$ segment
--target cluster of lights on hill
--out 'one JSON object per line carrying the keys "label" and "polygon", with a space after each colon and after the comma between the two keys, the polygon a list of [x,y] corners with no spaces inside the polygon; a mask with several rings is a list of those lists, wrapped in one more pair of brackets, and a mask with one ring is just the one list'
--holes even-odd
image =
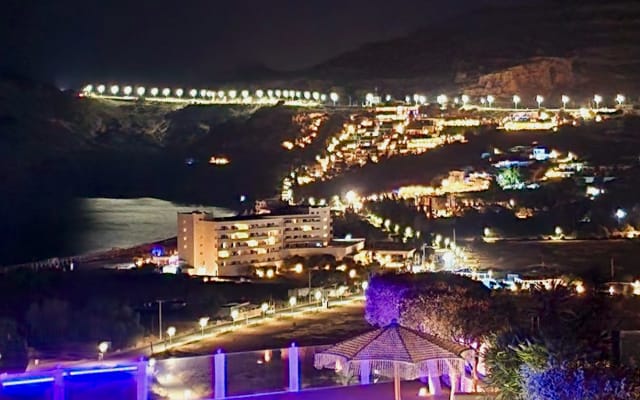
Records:
{"label": "cluster of lights on hill", "polygon": [[175,102],[216,103],[266,103],[282,101],[293,103],[297,102],[301,104],[318,104],[330,101],[334,104],[339,100],[339,95],[333,92],[328,95],[317,91],[304,91],[289,89],[258,89],[254,91],[233,89],[227,90],[191,89],[187,91],[181,88],[172,89],[168,88],[161,89],[157,87],[147,88],[143,86],[117,85],[112,85],[108,87],[104,84],[94,85],[88,84],[82,90],[81,95],[86,96],[111,98],[125,100],[134,100],[144,98],[145,100]]}

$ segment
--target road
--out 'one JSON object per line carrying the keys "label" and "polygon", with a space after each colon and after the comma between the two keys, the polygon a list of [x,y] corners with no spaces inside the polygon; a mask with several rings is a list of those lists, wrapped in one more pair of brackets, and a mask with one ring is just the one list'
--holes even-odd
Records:
{"label": "road", "polygon": [[247,320],[239,320],[234,323],[226,323],[209,327],[204,332],[196,331],[167,340],[154,342],[139,348],[112,354],[107,354],[105,358],[127,358],[143,356],[154,357],[181,355],[211,354],[216,349],[223,348],[227,351],[248,351],[246,350],[287,346],[294,340],[301,345],[330,343],[362,332],[370,328],[364,319],[363,305],[365,301],[361,295],[330,302],[330,308],[326,309],[318,306],[315,302],[308,305],[298,305],[294,309],[286,308],[266,317],[258,317]]}

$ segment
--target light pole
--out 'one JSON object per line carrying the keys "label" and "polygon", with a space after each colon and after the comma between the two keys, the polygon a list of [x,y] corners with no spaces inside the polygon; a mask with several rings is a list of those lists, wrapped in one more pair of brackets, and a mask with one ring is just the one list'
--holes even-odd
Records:
{"label": "light pole", "polygon": [[329,96],[331,101],[333,102],[333,105],[334,107],[339,99],[339,95],[335,92],[331,92]]}
{"label": "light pole", "polygon": [[158,311],[159,331],[159,339],[161,342],[163,338],[162,319],[162,302],[163,304],[164,300],[156,300],[156,301],[158,304]]}
{"label": "light pole", "polygon": [[316,302],[316,306],[319,307],[320,300],[322,296],[322,292],[319,290],[317,290],[314,295]]}
{"label": "light pole", "polygon": [[204,336],[204,330],[208,323],[209,319],[209,317],[203,317],[199,319],[199,325],[201,329],[201,335]]}
{"label": "light pole", "polygon": [[602,101],[602,96],[597,94],[595,94],[593,99],[596,106],[596,110],[599,109],[600,105],[600,104]]}
{"label": "light pole", "polygon": [[470,99],[468,95],[464,94],[461,97],[461,99],[463,106],[467,106],[466,105],[469,101]]}
{"label": "light pole", "polygon": [[100,95],[101,95],[105,92],[105,88],[106,89],[104,84],[100,84],[99,86],[98,84],[97,90]]}
{"label": "light pole", "polygon": [[109,342],[103,341],[98,344],[98,359],[103,361],[105,353],[108,351],[109,346]]}
{"label": "light pole", "polygon": [[618,104],[618,106],[620,106],[624,103],[626,99],[624,95],[620,94],[617,94],[615,99]]}
{"label": "light pole", "polygon": [[171,93],[171,89],[169,88],[164,88],[162,91],[162,95],[165,97],[169,97]]}
{"label": "light pole", "polygon": [[566,108],[567,104],[570,100],[569,96],[565,95],[562,95],[561,97],[561,101],[563,105],[563,108]]}
{"label": "light pole", "polygon": [[176,332],[176,328],[173,326],[169,326],[167,330],[167,334],[169,338],[169,344],[172,344],[172,339],[174,335],[175,337]]}
{"label": "light pole", "polygon": [[541,106],[544,100],[544,97],[541,95],[537,95],[536,97],[536,101],[538,105],[538,108],[541,108]]}
{"label": "light pole", "polygon": [[297,303],[297,298],[295,296],[291,296],[289,300],[289,303],[291,307],[291,313],[293,313],[294,308]]}
{"label": "light pole", "polygon": [[110,90],[111,94],[115,96],[115,94],[116,96],[119,90],[119,86],[117,85],[112,85],[110,88]]}
{"label": "light pole", "polygon": [[514,104],[514,108],[517,109],[518,107],[519,102],[520,104],[521,99],[518,95],[514,95],[512,99]]}
{"label": "light pole", "polygon": [[264,302],[261,306],[261,310],[263,315],[263,319],[267,318],[266,317],[266,314],[269,308],[269,307],[268,303]]}
{"label": "light pole", "polygon": [[491,108],[493,103],[495,100],[494,96],[490,95],[488,95],[486,99],[489,106],[489,108]]}
{"label": "light pole", "polygon": [[139,97],[145,96],[144,95],[146,91],[147,90],[143,87],[138,87],[136,91],[136,92]]}
{"label": "light pole", "polygon": [[309,267],[308,270],[308,302],[311,302],[311,267]]}
{"label": "light pole", "polygon": [[230,313],[233,322],[232,325],[235,326],[235,322],[236,320],[239,316],[239,311],[236,309],[235,309],[231,311],[231,315]]}
{"label": "light pole", "polygon": [[150,92],[153,97],[156,97],[158,95],[159,91],[159,89],[155,87],[153,88],[151,88]]}

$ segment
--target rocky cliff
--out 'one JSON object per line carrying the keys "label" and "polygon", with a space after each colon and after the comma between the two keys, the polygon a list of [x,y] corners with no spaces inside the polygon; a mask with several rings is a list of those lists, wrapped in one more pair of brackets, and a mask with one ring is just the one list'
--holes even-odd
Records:
{"label": "rocky cliff", "polygon": [[465,93],[475,97],[484,96],[490,94],[498,98],[507,98],[515,94],[523,96],[532,97],[539,93],[543,93],[548,95],[562,93],[574,87],[583,79],[574,71],[573,60],[564,58],[537,57],[526,61],[521,64],[491,73],[481,75],[471,84],[465,76],[460,78],[455,82],[462,86]]}
{"label": "rocky cliff", "polygon": [[409,88],[401,83],[410,81],[416,90],[449,90],[470,88],[476,94],[493,93],[506,94],[515,92],[551,95],[565,89],[574,94],[591,94],[595,91],[640,91],[640,2],[631,0],[539,0],[506,7],[476,9],[450,20],[445,20],[407,36],[381,43],[374,43],[337,57],[307,72],[310,77],[341,79],[352,84],[356,82],[372,83],[381,90],[393,90],[398,87]]}

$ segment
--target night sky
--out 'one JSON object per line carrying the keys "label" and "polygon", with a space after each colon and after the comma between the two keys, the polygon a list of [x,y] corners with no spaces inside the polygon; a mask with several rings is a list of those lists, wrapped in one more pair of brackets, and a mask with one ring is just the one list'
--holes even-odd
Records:
{"label": "night sky", "polygon": [[506,3],[499,0],[454,0],[448,1],[414,0],[272,0],[265,1],[235,0],[222,1],[212,0],[5,0],[0,8],[0,67],[34,78],[51,82],[63,88],[79,85],[88,81],[123,81],[160,84],[199,83],[219,80],[238,67],[263,65],[276,70],[293,70],[308,67],[363,44],[397,37],[438,21],[484,5]]}

